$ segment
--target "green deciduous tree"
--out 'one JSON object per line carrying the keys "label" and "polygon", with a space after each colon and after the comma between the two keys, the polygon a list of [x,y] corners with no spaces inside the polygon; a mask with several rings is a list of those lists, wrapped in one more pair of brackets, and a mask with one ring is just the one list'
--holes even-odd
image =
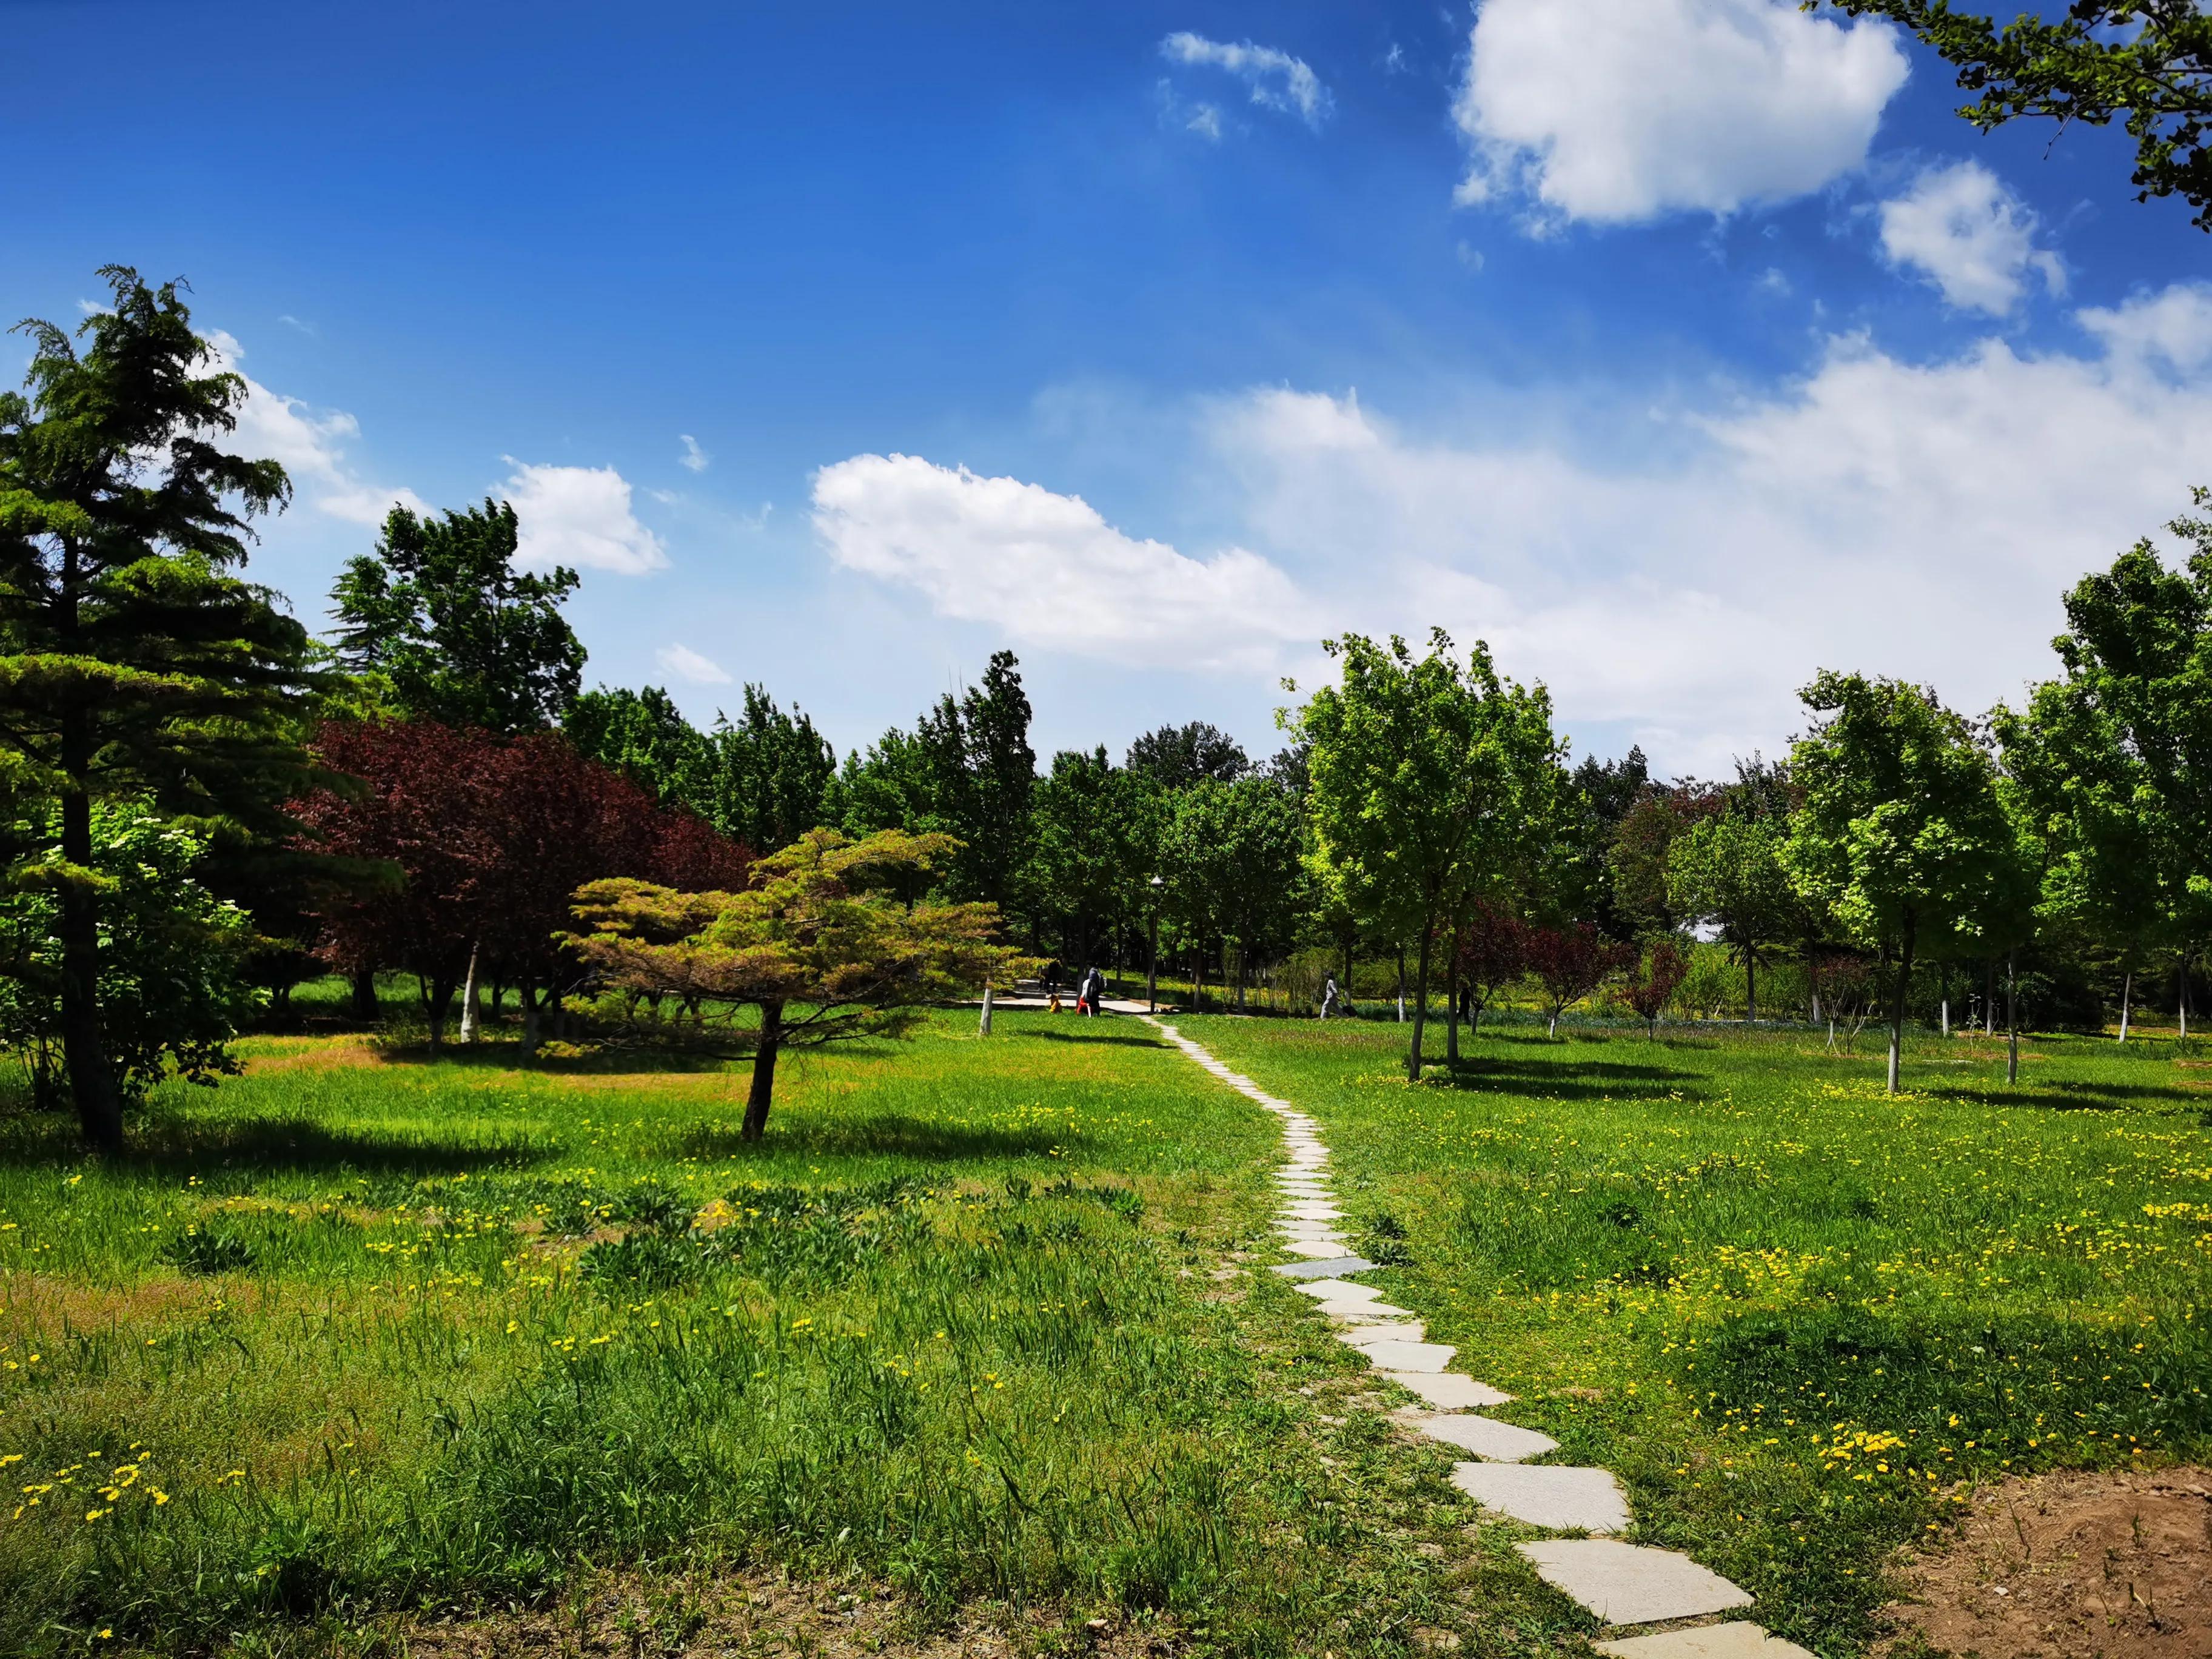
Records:
{"label": "green deciduous tree", "polygon": [[1181,790],[1205,779],[1232,782],[1253,769],[1245,750],[1227,734],[1208,722],[1192,721],[1180,726],[1163,726],[1134,739],[1125,756],[1126,769],[1144,776],[1165,790]]}
{"label": "green deciduous tree", "polygon": [[1998,797],[1995,764],[1967,725],[1924,688],[1892,680],[1824,672],[1800,694],[1817,722],[1792,748],[1792,777],[1802,793],[1783,849],[1784,863],[1801,892],[1831,908],[1840,921],[1894,969],[1890,1005],[1887,1088],[1897,1091],[1906,993],[1916,951],[1976,929],[1986,915],[2014,839]]}
{"label": "green deciduous tree", "polygon": [[561,728],[579,752],[630,777],[664,801],[678,802],[700,812],[712,793],[713,750],[706,737],[686,720],[665,689],[649,686],[640,691],[604,688],[580,694],[564,712]]}
{"label": "green deciduous tree", "polygon": [[1775,819],[1756,817],[1747,806],[1701,819],[1674,840],[1667,861],[1667,885],[1671,906],[1687,921],[1711,922],[1746,973],[1747,1018],[1756,1020],[1756,975],[1759,962],[1775,945],[1800,935],[1796,893],[1781,857],[1785,827]]}
{"label": "green deciduous tree", "polygon": [[1984,131],[2027,117],[2101,126],[2119,119],[2137,147],[2132,182],[2141,199],[2179,194],[2196,210],[2198,228],[2212,229],[2212,157],[2206,151],[2207,120],[2212,118],[2212,22],[2197,0],[2074,0],[2057,19],[2026,11],[2002,26],[1991,16],[1954,9],[1948,0],[1828,0],[1843,13],[1887,18],[1912,32],[1957,70],[1960,88],[1978,96],[1959,113]]}
{"label": "green deciduous tree", "polygon": [[1416,947],[1415,1014],[1407,1070],[1419,1081],[1430,975],[1435,946],[1472,899],[1491,885],[1536,825],[1549,822],[1560,771],[1547,692],[1503,680],[1480,642],[1462,663],[1440,629],[1419,659],[1399,638],[1386,647],[1350,634],[1328,647],[1343,665],[1341,684],[1317,690],[1289,725],[1309,749],[1310,817],[1323,858],[1343,873],[1347,894],[1384,933]]}
{"label": "green deciduous tree", "polygon": [[434,516],[393,507],[375,550],[349,561],[331,594],[342,664],[351,672],[378,675],[390,686],[392,699],[404,714],[450,726],[508,735],[552,726],[576,696],[586,652],[560,610],[580,578],[565,566],[541,574],[515,569],[520,525],[512,505],[487,499],[481,507]]}
{"label": "green deciduous tree", "polygon": [[[227,1044],[260,1007],[264,994],[248,983],[241,969],[256,941],[250,920],[241,907],[219,899],[198,878],[205,837],[134,802],[94,802],[91,811],[92,872],[98,885],[103,945],[99,962],[98,999],[108,1059],[119,1093],[135,1100],[169,1072],[199,1083],[236,1070]],[[58,1103],[67,1078],[61,1061],[63,963],[58,897],[70,877],[44,879],[61,861],[50,827],[22,823],[11,839],[45,849],[36,860],[16,866],[0,905],[0,1044],[21,1055],[40,1104]],[[51,817],[55,807],[40,802],[36,815]]]}
{"label": "green deciduous tree", "polygon": [[1049,774],[1039,781],[1032,797],[1034,835],[1031,860],[1023,884],[1027,902],[1057,924],[1063,954],[1077,964],[1097,961],[1099,943],[1109,932],[1139,922],[1146,911],[1148,881],[1159,866],[1162,834],[1172,804],[1149,780],[1111,765],[1103,744],[1090,755],[1065,750],[1054,756]]}
{"label": "green deciduous tree", "polygon": [[1238,947],[1237,1004],[1243,1006],[1252,962],[1286,946],[1306,906],[1306,830],[1296,800],[1270,779],[1248,775],[1230,782],[1206,777],[1176,794],[1160,857],[1170,913],[1202,947],[1206,938],[1218,936]]}
{"label": "green deciduous tree", "polygon": [[120,1143],[121,1103],[111,1022],[100,1012],[105,881],[95,863],[93,824],[97,801],[136,799],[161,814],[275,836],[283,830],[282,805],[312,775],[301,740],[301,706],[311,681],[308,635],[266,591],[228,574],[245,560],[248,519],[289,499],[283,468],[225,451],[246,389],[240,376],[216,371],[174,284],[150,288],[128,268],[105,270],[113,307],[85,319],[82,355],[60,327],[35,320],[22,325],[36,346],[24,394],[0,394],[0,751],[17,796],[55,799],[48,840],[23,849],[56,896],[60,1038],[71,1093],[88,1138],[104,1148]]}
{"label": "green deciduous tree", "polygon": [[[824,828],[753,864],[750,886],[738,893],[688,894],[635,880],[598,881],[578,890],[575,913],[584,930],[568,940],[612,987],[646,997],[676,999],[701,1012],[696,1022],[677,1018],[650,1027],[656,1036],[702,1048],[734,1036],[753,1059],[743,1138],[758,1141],[769,1117],[777,1060],[782,1050],[860,1038],[905,1036],[923,1018],[922,1005],[984,983],[1004,983],[1032,964],[994,941],[999,915],[987,903],[904,905],[881,895],[887,866],[935,864],[952,853],[950,839],[888,830],[856,842]],[[741,1008],[758,1010],[757,1024],[739,1030],[732,1017]],[[710,1016],[723,1028],[708,1036]]]}

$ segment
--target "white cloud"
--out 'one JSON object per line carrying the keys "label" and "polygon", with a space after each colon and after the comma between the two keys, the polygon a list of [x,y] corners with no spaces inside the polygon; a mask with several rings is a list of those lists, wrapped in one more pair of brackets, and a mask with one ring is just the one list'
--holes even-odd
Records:
{"label": "white cloud", "polygon": [[526,464],[505,457],[514,471],[500,489],[514,507],[520,521],[519,565],[541,568],[561,565],[635,575],[665,568],[668,562],[659,538],[635,520],[630,485],[615,469]]}
{"label": "white cloud", "polygon": [[[1855,337],[1835,338],[1802,380],[1711,414],[1638,410],[1579,423],[1605,459],[1547,441],[1462,441],[1407,435],[1348,398],[1269,389],[1220,405],[1211,428],[1218,458],[1240,490],[1243,537],[1305,584],[1328,625],[1419,635],[1440,622],[1462,640],[1487,636],[1508,673],[1550,684],[1565,727],[1618,721],[1668,766],[1716,773],[1735,754],[1776,750],[1804,720],[1794,693],[1821,665],[1930,680],[1954,706],[1975,712],[2051,672],[2062,591],[2185,507],[2212,450],[2212,289],[2190,286],[2082,315],[2098,349],[2029,357],[1993,337],[1946,362],[1911,364]],[[1640,441],[1642,461],[1614,459]]]}
{"label": "white cloud", "polygon": [[2054,295],[2064,291],[2065,270],[2056,255],[2033,246],[2038,217],[1991,172],[1973,161],[1924,168],[1905,195],[1882,203],[1878,211],[1883,253],[1893,265],[1915,269],[1940,289],[1953,307],[2002,317],[2013,311],[2025,295],[2027,273],[2034,270]]}
{"label": "white cloud", "polygon": [[[1169,34],[1161,43],[1160,52],[1170,61],[1186,65],[1219,68],[1246,83],[1253,104],[1298,116],[1310,128],[1317,129],[1332,108],[1332,96],[1305,62],[1278,49],[1249,42],[1221,43],[1185,30]],[[1218,127],[1207,136],[1218,137]]]}
{"label": "white cloud", "polygon": [[419,496],[404,486],[378,486],[359,477],[346,453],[346,443],[361,436],[358,422],[352,415],[337,410],[319,414],[302,400],[272,392],[239,368],[246,352],[235,337],[219,329],[206,333],[216,368],[240,374],[247,392],[228,444],[238,453],[251,459],[276,460],[284,466],[297,495],[304,495],[320,511],[349,522],[380,526],[394,504],[419,512],[428,510]]}
{"label": "white cloud", "polygon": [[1207,103],[1194,105],[1185,128],[1212,142],[1218,142],[1222,133],[1221,113],[1217,106]]}
{"label": "white cloud", "polygon": [[2177,283],[2155,293],[2138,294],[2117,308],[2087,308],[2077,313],[2077,320],[2104,344],[2112,356],[2140,365],[2160,364],[2179,374],[2194,374],[2212,362],[2212,284],[2197,282]]}
{"label": "white cloud", "polygon": [[714,661],[680,643],[672,643],[661,647],[656,653],[656,659],[664,672],[678,678],[694,684],[730,684],[733,678]]}
{"label": "white cloud", "polygon": [[1483,0],[1473,27],[1470,58],[1454,114],[1474,153],[1460,201],[1528,198],[1538,224],[1565,219],[1620,224],[1682,210],[1722,214],[1808,193],[1862,164],[1884,107],[1906,79],[1908,64],[1893,31],[1884,24],[1844,25],[1802,13],[1796,0]]}
{"label": "white cloud", "polygon": [[679,439],[685,451],[679,458],[679,464],[695,473],[703,472],[711,465],[711,458],[701,447],[691,434],[679,434]]}
{"label": "white cloud", "polygon": [[1316,617],[1281,570],[1249,550],[1232,547],[1201,562],[1157,540],[1133,538],[1114,527],[1085,501],[1010,477],[987,477],[913,456],[859,455],[823,469],[813,479],[813,523],[823,547],[843,568],[915,589],[941,617],[987,624],[1020,644],[1102,659],[1127,666],[1218,667],[1272,664],[1285,641],[1319,637]]}

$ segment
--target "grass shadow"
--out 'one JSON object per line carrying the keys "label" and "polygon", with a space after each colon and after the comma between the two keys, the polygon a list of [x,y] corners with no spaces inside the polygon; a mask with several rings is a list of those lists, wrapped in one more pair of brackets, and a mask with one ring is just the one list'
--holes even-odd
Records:
{"label": "grass shadow", "polygon": [[[419,1177],[527,1168],[562,1155],[557,1141],[512,1138],[471,1141],[455,1139],[422,1139],[333,1128],[301,1118],[254,1118],[212,1121],[156,1116],[129,1127],[125,1149],[106,1160],[115,1170],[169,1177],[244,1170],[373,1175],[412,1174]],[[27,1133],[0,1136],[0,1166],[31,1168],[81,1164],[85,1155],[74,1121],[57,1117]]]}
{"label": "grass shadow", "polygon": [[1155,1036],[1116,1035],[1103,1032],[1095,1034],[1081,1031],[1040,1030],[1021,1030],[1009,1034],[1018,1038],[1068,1043],[1115,1045],[1158,1048],[1165,1047],[1164,1039]]}
{"label": "grass shadow", "polygon": [[1574,1100],[1679,1095],[1686,1099],[1704,1098],[1708,1080],[1697,1073],[1651,1064],[1558,1060],[1464,1055],[1449,1075],[1456,1089]]}
{"label": "grass shadow", "polygon": [[876,1156],[952,1164],[1042,1156],[1082,1144],[1087,1137],[1048,1127],[1010,1128],[943,1122],[895,1114],[864,1118],[779,1124],[772,1119],[763,1140],[746,1143],[734,1128],[697,1127],[672,1143],[685,1156],[704,1159],[739,1161],[788,1155]]}

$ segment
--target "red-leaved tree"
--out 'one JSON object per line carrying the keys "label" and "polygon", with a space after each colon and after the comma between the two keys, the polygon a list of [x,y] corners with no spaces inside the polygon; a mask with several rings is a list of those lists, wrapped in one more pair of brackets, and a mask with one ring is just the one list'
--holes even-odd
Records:
{"label": "red-leaved tree", "polygon": [[1554,1036],[1561,1012],[1595,991],[1610,975],[1633,959],[1634,947],[1613,945],[1590,923],[1575,923],[1559,927],[1537,927],[1528,929],[1526,937],[1529,968],[1544,988],[1549,1000],[1547,1034]]}
{"label": "red-leaved tree", "polygon": [[626,876],[686,890],[738,890],[744,884],[749,855],[691,813],[664,810],[634,781],[579,754],[559,732],[532,732],[510,740],[424,722],[331,722],[319,732],[315,751],[327,767],[357,781],[350,791],[320,791],[294,805],[309,842],[380,877],[324,896],[319,953],[344,972],[398,967],[418,975],[433,1047],[441,1041],[453,997],[474,972],[520,986],[526,1052],[535,1049],[543,1018],[580,970],[554,936],[568,927],[572,893],[588,882]]}
{"label": "red-leaved tree", "polygon": [[1467,997],[1470,1033],[1478,1029],[1480,1013],[1502,990],[1529,972],[1528,926],[1503,907],[1486,900],[1478,902],[1461,935],[1456,968]]}
{"label": "red-leaved tree", "polygon": [[1641,967],[1631,972],[1621,991],[1625,999],[1640,1017],[1645,1018],[1650,1036],[1656,1042],[1656,1022],[1688,973],[1688,957],[1672,938],[1656,939]]}

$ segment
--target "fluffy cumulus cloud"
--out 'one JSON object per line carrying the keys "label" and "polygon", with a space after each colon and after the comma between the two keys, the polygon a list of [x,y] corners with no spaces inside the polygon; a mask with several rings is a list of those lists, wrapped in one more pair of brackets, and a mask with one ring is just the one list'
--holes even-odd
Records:
{"label": "fluffy cumulus cloud", "polygon": [[990,477],[910,456],[867,454],[824,467],[813,480],[813,523],[823,546],[839,566],[918,592],[939,616],[986,625],[1021,645],[1103,659],[1124,665],[1196,668],[1267,665],[1286,640],[1314,637],[1315,616],[1282,571],[1252,552],[1233,547],[1201,561],[1157,540],[1134,538],[1111,526],[1085,501],[1009,477]]}
{"label": "fluffy cumulus cloud", "polygon": [[[1253,104],[1293,115],[1316,131],[1332,107],[1332,95],[1305,62],[1281,50],[1246,42],[1236,43],[1216,41],[1185,30],[1170,34],[1161,42],[1161,53],[1172,64],[1221,70],[1245,83]],[[1188,125],[1211,137],[1219,137],[1219,112],[1202,104]]]}
{"label": "fluffy cumulus cloud", "polygon": [[2065,270],[2056,254],[2035,246],[2038,217],[1996,176],[1978,162],[1968,161],[1925,168],[1904,194],[1880,204],[1880,236],[1884,254],[1893,265],[1917,272],[1939,288],[1950,305],[2001,317],[2012,312],[2026,295],[2030,272],[2040,277],[2048,293],[2059,294],[2065,289]]}
{"label": "fluffy cumulus cloud", "polygon": [[656,653],[656,660],[665,673],[689,684],[702,685],[726,685],[732,683],[732,678],[721,665],[698,652],[681,643],[672,643],[661,647]]}
{"label": "fluffy cumulus cloud", "polygon": [[273,392],[242,370],[245,350],[235,337],[219,329],[207,334],[217,368],[239,374],[247,393],[230,441],[236,452],[252,459],[276,459],[287,469],[297,498],[336,518],[364,525],[380,525],[394,504],[425,511],[422,500],[405,487],[376,485],[361,477],[348,453],[348,445],[360,437],[359,423],[352,415],[337,410],[317,412],[301,399]]}
{"label": "fluffy cumulus cloud", "polygon": [[559,565],[636,576],[665,568],[668,562],[659,538],[638,521],[633,511],[631,485],[613,468],[526,464],[507,457],[513,471],[499,491],[514,507],[519,520],[518,564],[541,568]]}
{"label": "fluffy cumulus cloud", "polygon": [[1907,78],[1907,61],[1893,31],[1883,24],[1845,25],[1802,12],[1796,0],[1481,0],[1454,113],[1473,155],[1459,199],[1472,204],[1502,198],[1532,204],[1532,222],[1633,222],[1680,210],[1722,214],[1815,191],[1863,163],[1885,106]]}
{"label": "fluffy cumulus cloud", "polygon": [[[1715,414],[1680,410],[1662,420],[1644,465],[1599,461],[1554,442],[1463,443],[1407,434],[1351,398],[1271,389],[1219,406],[1212,436],[1245,503],[1244,538],[1302,579],[1332,623],[1416,634],[1439,621],[1461,638],[1487,637],[1508,672],[1550,684],[1567,730],[1596,720],[1631,731],[1666,765],[1712,772],[1757,748],[1772,753],[1802,723],[1795,690],[1823,665],[1929,680],[1955,707],[1978,711],[2051,672],[2061,591],[2185,505],[2212,445],[2212,289],[2191,284],[2081,315],[2092,345],[2081,352],[2028,356],[1995,337],[1937,363],[1909,363],[1855,337],[1836,338],[1798,382]],[[1371,549],[1356,584],[1331,574]]]}

